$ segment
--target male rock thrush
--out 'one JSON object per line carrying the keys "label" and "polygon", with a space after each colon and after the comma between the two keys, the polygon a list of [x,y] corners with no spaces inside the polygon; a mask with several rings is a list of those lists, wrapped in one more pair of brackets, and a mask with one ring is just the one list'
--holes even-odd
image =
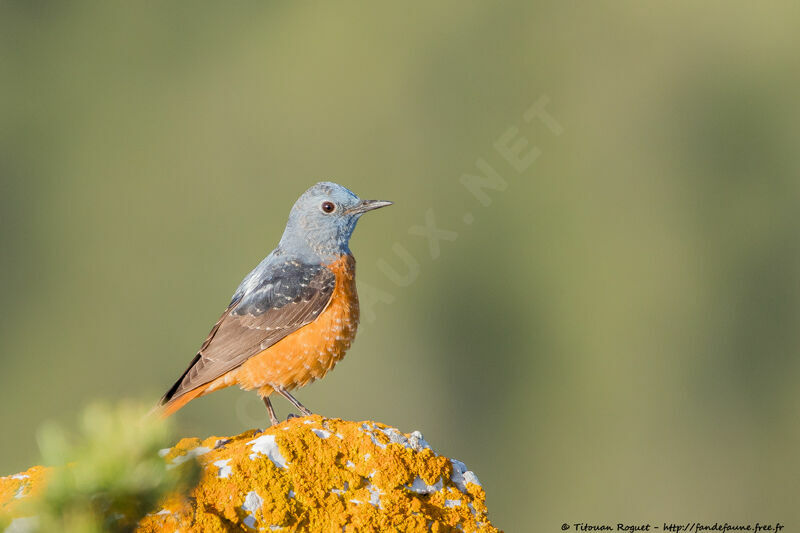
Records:
{"label": "male rock thrush", "polygon": [[312,414],[288,392],[322,377],[342,358],[354,339],[359,319],[359,307],[355,281],[355,260],[349,249],[349,241],[358,220],[365,212],[392,204],[387,201],[362,200],[349,190],[335,183],[323,182],[311,187],[295,202],[279,245],[241,282],[228,307],[213,328],[187,369],[159,402],[165,417],[172,414],[193,399],[228,386],[237,385],[246,390],[256,390],[263,399],[273,425],[278,423],[269,397],[274,391],[283,396],[305,415]]}

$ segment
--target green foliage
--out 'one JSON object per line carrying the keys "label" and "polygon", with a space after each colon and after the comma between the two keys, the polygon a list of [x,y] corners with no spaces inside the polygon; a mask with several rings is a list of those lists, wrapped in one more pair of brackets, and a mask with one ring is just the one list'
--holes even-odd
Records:
{"label": "green foliage", "polygon": [[132,531],[138,521],[147,513],[153,511],[161,498],[173,491],[188,491],[199,479],[199,465],[194,461],[189,461],[169,470],[158,451],[170,445],[170,430],[166,423],[154,416],[148,416],[146,410],[131,404],[124,404],[115,408],[99,405],[89,407],[81,417],[80,435],[76,438],[54,424],[47,424],[41,428],[38,438],[44,464],[56,466],[41,496],[32,502],[32,513],[38,517],[39,531],[60,531],[68,533],[123,532]]}

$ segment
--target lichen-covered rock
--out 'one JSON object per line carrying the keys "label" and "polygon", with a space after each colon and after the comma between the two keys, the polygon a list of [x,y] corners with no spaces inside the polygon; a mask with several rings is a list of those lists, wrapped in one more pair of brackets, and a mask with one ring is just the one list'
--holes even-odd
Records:
{"label": "lichen-covered rock", "polygon": [[[174,466],[195,456],[203,466],[203,478],[188,496],[175,495],[164,502],[162,509],[145,517],[136,530],[142,533],[169,531],[401,531],[499,531],[490,524],[485,503],[485,494],[475,475],[461,462],[437,455],[418,432],[404,434],[395,429],[375,422],[354,422],[310,416],[294,419],[264,431],[252,430],[232,438],[183,439],[174,448],[163,450],[164,459]],[[0,511],[9,511],[15,503],[38,489],[46,472],[38,466],[25,473],[0,479]]]}
{"label": "lichen-covered rock", "polygon": [[27,471],[9,476],[0,478],[0,516],[13,516],[19,505],[25,499],[38,494],[43,487],[44,481],[50,469],[40,466],[34,466]]}

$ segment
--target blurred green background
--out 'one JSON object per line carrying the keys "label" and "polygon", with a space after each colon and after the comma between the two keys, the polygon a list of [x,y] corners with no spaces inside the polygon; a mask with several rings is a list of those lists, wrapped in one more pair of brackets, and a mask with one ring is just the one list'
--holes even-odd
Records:
{"label": "blurred green background", "polygon": [[[800,7],[795,3],[707,3],[439,2],[432,4],[120,2],[83,3],[0,1],[0,324],[0,473],[14,473],[37,461],[35,430],[46,418],[71,424],[91,399],[157,398],[184,369],[240,280],[276,244],[292,201],[316,180],[336,180],[364,197],[395,200],[396,206],[364,217],[352,241],[365,308],[360,334],[348,357],[324,380],[299,392],[300,401],[324,415],[381,421],[408,431],[420,429],[438,452],[464,460],[484,482],[494,523],[510,531],[558,531],[562,522],[777,521],[799,527],[800,363],[800,104]],[[268,422],[265,410],[253,393],[227,390],[192,403],[176,416],[185,435],[233,434]],[[494,142],[512,126],[542,154],[521,174],[496,152]],[[462,174],[474,174],[481,157],[508,183],[505,191],[485,190],[491,201],[486,207],[459,182]],[[432,209],[438,227],[459,233],[432,259],[427,240],[411,232]],[[542,121],[525,122],[523,113],[543,96],[563,132],[556,136]],[[415,258],[413,277],[400,287],[389,271],[408,272],[397,246]]]}

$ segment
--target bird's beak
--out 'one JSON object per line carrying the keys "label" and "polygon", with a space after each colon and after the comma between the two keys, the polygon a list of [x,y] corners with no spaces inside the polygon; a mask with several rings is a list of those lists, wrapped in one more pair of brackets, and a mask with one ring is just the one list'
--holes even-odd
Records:
{"label": "bird's beak", "polygon": [[361,214],[379,208],[388,206],[394,203],[390,201],[370,200],[362,200],[360,203],[346,211],[347,213],[352,214]]}

